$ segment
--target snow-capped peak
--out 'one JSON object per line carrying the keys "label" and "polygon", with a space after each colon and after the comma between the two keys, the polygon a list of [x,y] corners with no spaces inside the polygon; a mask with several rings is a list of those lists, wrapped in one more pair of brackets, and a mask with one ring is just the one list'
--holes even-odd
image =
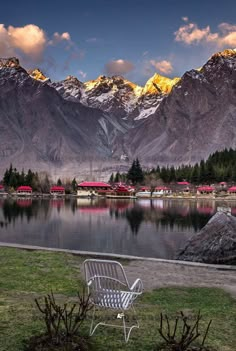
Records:
{"label": "snow-capped peak", "polygon": [[147,81],[147,82],[144,87],[142,93],[143,95],[148,94],[153,94],[157,95],[162,94],[167,94],[171,91],[173,87],[173,86],[181,79],[176,77],[172,79],[163,76],[156,73]]}
{"label": "snow-capped peak", "polygon": [[0,66],[1,68],[5,67],[10,68],[16,68],[20,67],[19,59],[15,57],[10,57],[12,58],[0,58]]}
{"label": "snow-capped peak", "polygon": [[46,82],[50,80],[49,78],[45,76],[39,68],[35,68],[37,69],[29,70],[28,73],[33,79],[43,82]]}

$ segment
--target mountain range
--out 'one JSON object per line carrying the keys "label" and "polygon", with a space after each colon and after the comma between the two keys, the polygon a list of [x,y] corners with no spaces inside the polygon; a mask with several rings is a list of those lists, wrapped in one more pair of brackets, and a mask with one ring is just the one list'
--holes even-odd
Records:
{"label": "mountain range", "polygon": [[177,165],[197,162],[208,157],[210,153],[227,148],[236,148],[236,50],[228,49],[213,55],[200,69],[187,71],[181,78],[169,78],[156,74],[148,80],[144,87],[139,86],[120,76],[100,76],[94,80],[83,83],[73,76],[69,76],[63,81],[53,82],[38,69],[27,71],[21,66],[17,58],[0,59],[0,175],[12,163],[14,167],[42,171],[46,171],[53,176],[106,179],[114,171],[126,171],[136,156],[144,167],[151,167],[159,165]]}

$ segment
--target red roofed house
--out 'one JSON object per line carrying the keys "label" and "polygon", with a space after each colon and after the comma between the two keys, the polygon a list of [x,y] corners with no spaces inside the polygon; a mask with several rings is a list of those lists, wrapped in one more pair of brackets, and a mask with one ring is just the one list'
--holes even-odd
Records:
{"label": "red roofed house", "polygon": [[147,197],[147,198],[151,197],[151,188],[146,186],[143,186],[136,194],[137,197],[145,197],[143,198]]}
{"label": "red roofed house", "polygon": [[50,194],[53,196],[64,196],[65,194],[65,188],[61,186],[52,186],[50,189]]}
{"label": "red roofed house", "polygon": [[155,188],[155,189],[152,193],[152,197],[163,195],[168,195],[172,193],[171,189],[166,187],[167,186],[159,186]]}
{"label": "red roofed house", "polygon": [[181,182],[177,182],[177,189],[176,187],[177,193],[181,193],[183,195],[189,195],[190,193],[191,184],[187,181],[179,181]]}
{"label": "red roofed house", "polygon": [[213,194],[215,190],[216,189],[210,186],[200,186],[202,187],[198,187],[197,190],[197,195],[213,195]]}
{"label": "red roofed house", "polygon": [[229,188],[227,192],[228,192],[228,194],[232,195],[236,195],[236,186],[233,186]]}
{"label": "red roofed house", "polygon": [[18,196],[31,196],[32,194],[32,188],[29,186],[20,186],[16,189],[18,190],[16,191]]}
{"label": "red roofed house", "polygon": [[79,183],[77,189],[77,196],[80,197],[86,197],[90,196],[105,195],[107,191],[108,192],[112,190],[112,188],[110,184],[103,182],[89,182],[86,181]]}

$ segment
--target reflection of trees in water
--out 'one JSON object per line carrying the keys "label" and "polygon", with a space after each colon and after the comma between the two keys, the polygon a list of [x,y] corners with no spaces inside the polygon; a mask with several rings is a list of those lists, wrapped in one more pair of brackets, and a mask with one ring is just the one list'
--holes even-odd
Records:
{"label": "reflection of trees in water", "polygon": [[77,206],[77,201],[74,199],[73,199],[70,204],[72,213],[73,213],[74,215],[77,210],[78,204]]}
{"label": "reflection of trees in water", "polygon": [[125,215],[128,222],[130,226],[131,230],[133,234],[137,235],[142,222],[144,219],[144,212],[142,208],[138,207],[133,207],[132,209],[128,210],[126,210]]}
{"label": "reflection of trees in water", "polygon": [[144,219],[144,211],[141,207],[137,206],[133,206],[132,208],[128,209],[124,209],[112,207],[110,207],[109,212],[111,218],[115,218],[117,220],[125,218],[128,222],[130,226],[131,230],[133,234],[137,235],[138,232],[141,224]]}
{"label": "reflection of trees in water", "polygon": [[11,223],[12,222],[14,223],[17,218],[22,218],[20,219],[26,218],[29,223],[31,219],[32,218],[37,218],[40,213],[42,214],[42,217],[46,218],[48,217],[49,207],[50,209],[49,201],[39,200],[31,200],[27,202],[27,199],[22,199],[20,200],[5,200],[2,207],[3,215],[3,216],[7,223]]}
{"label": "reflection of trees in water", "polygon": [[162,228],[164,227],[168,227],[172,229],[176,227],[181,230],[194,228],[194,231],[199,231],[202,227],[206,225],[211,216],[206,214],[201,214],[197,212],[191,212],[188,214],[184,216],[183,215],[172,212],[163,211],[163,216],[159,219],[157,219],[156,224],[157,227],[161,226]]}
{"label": "reflection of trees in water", "polygon": [[116,208],[110,208],[110,216],[118,220],[120,218],[126,218],[130,226],[131,230],[133,234],[138,234],[142,221],[149,222],[155,224],[156,228],[161,231],[165,230],[172,231],[177,229],[181,231],[194,229],[194,231],[198,231],[207,223],[210,218],[212,214],[208,214],[202,213],[197,212],[195,203],[191,208],[180,207],[174,206],[175,207],[157,208],[151,202],[149,207],[145,208],[136,203],[133,207],[124,211],[120,210]]}

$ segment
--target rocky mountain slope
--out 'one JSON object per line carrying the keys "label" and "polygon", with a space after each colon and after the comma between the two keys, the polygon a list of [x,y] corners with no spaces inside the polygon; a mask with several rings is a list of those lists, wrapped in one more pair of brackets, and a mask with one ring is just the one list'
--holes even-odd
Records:
{"label": "rocky mountain slope", "polygon": [[83,83],[71,75],[63,81],[54,83],[38,69],[27,72],[21,67],[17,59],[0,59],[0,173],[12,162],[14,166],[42,170],[47,170],[51,173],[74,175],[80,174],[86,170],[91,173],[91,169],[96,168],[105,175],[116,169],[122,170],[121,166],[129,168],[129,162],[138,156],[143,165],[192,163],[207,157],[212,152],[228,147],[236,148],[236,50],[226,50],[212,56],[201,69],[187,72],[180,78],[169,79],[156,74],[150,78],[144,87],[138,86],[119,76],[110,77],[100,76],[95,80]]}
{"label": "rocky mountain slope", "polygon": [[168,164],[193,163],[205,158],[211,153],[217,150],[221,150],[226,147],[236,148],[236,50],[226,50],[226,51],[213,55],[205,65],[199,70],[192,70],[185,73],[181,79],[173,88],[167,97],[163,99],[154,115],[150,116],[134,129],[129,130],[123,138],[122,143],[126,148],[123,152],[129,157],[132,155],[141,155],[143,160],[150,164],[159,162]]}
{"label": "rocky mountain slope", "polygon": [[0,166],[2,171],[9,167],[10,162],[18,168],[31,168],[35,170],[48,170],[51,174],[59,170],[70,173],[72,169],[76,173],[84,162],[88,163],[93,161],[110,159],[112,155],[113,139],[118,131],[123,129],[118,124],[110,123],[100,110],[86,107],[79,103],[70,102],[62,98],[55,89],[45,82],[36,80],[21,67],[18,60],[10,60],[0,61]]}

